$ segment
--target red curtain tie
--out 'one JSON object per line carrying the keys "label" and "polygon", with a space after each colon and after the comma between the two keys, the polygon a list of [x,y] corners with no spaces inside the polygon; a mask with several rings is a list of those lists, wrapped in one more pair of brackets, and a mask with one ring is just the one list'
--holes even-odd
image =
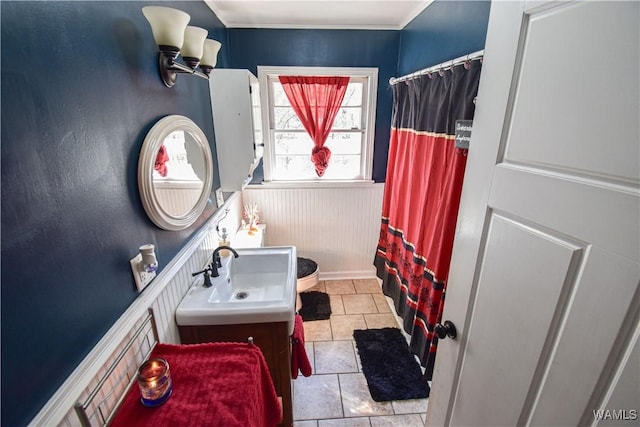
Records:
{"label": "red curtain tie", "polygon": [[168,172],[166,162],[170,160],[166,150],[166,146],[162,145],[159,150],[156,158],[154,168],[162,177],[166,177]]}
{"label": "red curtain tie", "polygon": [[321,177],[324,175],[325,171],[328,166],[331,155],[331,151],[326,146],[319,147],[315,146],[312,151],[311,159],[315,166],[315,170],[318,176]]}

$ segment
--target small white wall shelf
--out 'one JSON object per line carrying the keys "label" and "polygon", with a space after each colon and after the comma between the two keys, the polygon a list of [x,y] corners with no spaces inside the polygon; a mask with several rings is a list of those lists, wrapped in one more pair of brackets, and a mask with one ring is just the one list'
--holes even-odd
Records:
{"label": "small white wall shelf", "polygon": [[258,224],[257,226],[258,230],[254,234],[250,235],[248,229],[242,228],[238,229],[236,235],[231,238],[231,245],[234,249],[241,248],[255,248],[264,246],[264,236],[266,233],[266,224]]}

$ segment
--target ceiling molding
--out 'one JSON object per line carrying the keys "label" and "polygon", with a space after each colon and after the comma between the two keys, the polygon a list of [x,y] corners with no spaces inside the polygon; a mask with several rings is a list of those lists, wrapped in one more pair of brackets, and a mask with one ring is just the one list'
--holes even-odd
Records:
{"label": "ceiling molding", "polygon": [[213,11],[225,27],[230,28],[302,29],[334,29],[379,30],[401,30],[425,9],[432,4],[434,0],[332,0],[328,1],[306,0],[289,1],[275,0],[204,0],[205,4]]}
{"label": "ceiling molding", "polygon": [[421,13],[429,7],[435,0],[426,0],[422,3],[426,3],[424,4],[417,4],[414,10],[406,16],[406,18],[399,29],[401,30],[403,29],[410,23]]}

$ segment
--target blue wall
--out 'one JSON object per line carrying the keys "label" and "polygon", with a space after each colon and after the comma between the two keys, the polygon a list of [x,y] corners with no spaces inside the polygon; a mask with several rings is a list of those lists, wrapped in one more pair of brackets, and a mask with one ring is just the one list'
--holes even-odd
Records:
{"label": "blue wall", "polygon": [[[215,210],[211,203],[195,226],[180,232],[161,231],[146,216],[139,197],[136,178],[138,155],[146,132],[162,117],[173,113],[188,116],[203,129],[216,155],[207,81],[197,77],[180,76],[175,87],[165,88],[158,75],[156,45],[140,8],[149,2],[21,2],[1,1],[1,113],[1,174],[2,178],[1,235],[2,426],[19,426],[27,423],[138,295],[128,262],[142,243],[155,243],[161,267],[171,260],[189,237]],[[165,3],[191,14],[193,24],[209,29],[211,37],[224,41],[227,31],[202,1]],[[229,64],[225,45],[218,60],[221,67]]]}
{"label": "blue wall", "polygon": [[378,89],[373,174],[373,180],[383,183],[386,171],[391,118],[392,94],[388,82],[389,78],[395,75],[397,62],[400,31],[334,30],[289,30],[267,29],[228,29],[228,35],[232,68],[245,68],[257,73],[257,65],[280,66],[372,67],[378,67]]}
{"label": "blue wall", "polygon": [[425,10],[404,28],[401,34],[397,74],[404,75],[467,54],[484,49],[489,15],[490,1],[463,1],[437,0]]}

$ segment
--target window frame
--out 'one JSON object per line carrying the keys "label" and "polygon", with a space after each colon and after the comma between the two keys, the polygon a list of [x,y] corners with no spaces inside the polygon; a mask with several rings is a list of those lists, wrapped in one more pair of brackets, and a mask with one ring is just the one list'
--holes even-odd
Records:
{"label": "window frame", "polygon": [[[287,66],[257,66],[260,88],[262,124],[264,143],[263,165],[264,171],[264,184],[286,186],[335,186],[350,185],[367,182],[372,182],[373,156],[375,131],[376,106],[378,82],[378,69],[363,67],[309,67]],[[363,86],[363,98],[361,123],[362,129],[356,132],[363,132],[361,149],[360,170],[360,178],[356,179],[332,180],[318,178],[305,180],[274,180],[275,157],[274,142],[273,105],[271,82],[278,79],[280,75],[323,76],[347,76],[360,79],[365,79]]]}

